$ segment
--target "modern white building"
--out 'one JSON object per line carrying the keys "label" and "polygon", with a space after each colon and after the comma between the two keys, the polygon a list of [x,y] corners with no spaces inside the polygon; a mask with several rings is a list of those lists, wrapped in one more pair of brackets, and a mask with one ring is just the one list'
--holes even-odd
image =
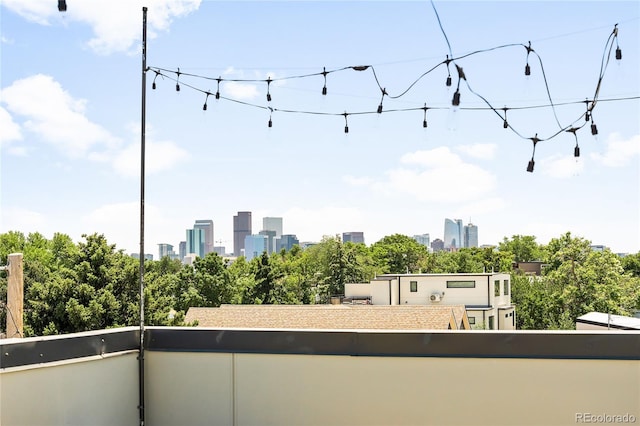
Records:
{"label": "modern white building", "polygon": [[345,299],[358,300],[366,300],[375,305],[464,305],[466,309],[469,323],[476,328],[506,330],[515,330],[515,307],[511,303],[511,288],[510,275],[505,273],[480,273],[478,274],[386,274],[377,277],[369,283],[345,284]]}

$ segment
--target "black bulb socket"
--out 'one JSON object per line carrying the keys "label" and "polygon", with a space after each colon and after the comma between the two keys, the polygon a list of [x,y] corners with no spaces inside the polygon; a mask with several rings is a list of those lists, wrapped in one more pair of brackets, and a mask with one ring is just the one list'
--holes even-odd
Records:
{"label": "black bulb socket", "polygon": [[156,84],[154,81],[152,84],[152,90],[155,90],[156,88]]}
{"label": "black bulb socket", "polygon": [[427,120],[423,120],[423,128],[427,128]]}
{"label": "black bulb socket", "polygon": [[452,103],[453,106],[459,106],[460,104],[460,93],[457,89],[453,96]]}
{"label": "black bulb socket", "polygon": [[349,133],[349,127],[347,126],[345,126],[344,131],[344,133]]}
{"label": "black bulb socket", "polygon": [[534,167],[535,163],[533,159],[529,161],[527,168],[527,172],[533,173],[532,172],[534,171]]}
{"label": "black bulb socket", "polygon": [[176,91],[180,91],[180,85],[178,84],[176,84]]}
{"label": "black bulb socket", "polygon": [[622,58],[622,52],[620,48],[618,47],[616,50],[615,57],[616,55],[616,60],[621,60]]}
{"label": "black bulb socket", "polygon": [[271,97],[270,93],[267,93],[267,101],[270,102],[271,102]]}
{"label": "black bulb socket", "polygon": [[596,124],[593,124],[592,122],[591,127],[591,134],[595,136],[596,135],[598,134],[598,130]]}
{"label": "black bulb socket", "polygon": [[530,65],[528,64],[526,64],[525,69],[525,74],[526,76],[530,76],[531,72]]}
{"label": "black bulb socket", "polygon": [[503,128],[506,129],[509,127],[508,122],[505,120],[503,123]]}
{"label": "black bulb socket", "polygon": [[204,104],[202,109],[205,111],[207,110],[207,104],[206,103]]}
{"label": "black bulb socket", "polygon": [[325,85],[322,89],[322,95],[326,95],[327,93],[327,89]]}
{"label": "black bulb socket", "polygon": [[574,157],[580,157],[580,150],[579,146],[576,146],[574,149]]}
{"label": "black bulb socket", "polygon": [[268,127],[271,128],[272,126],[272,121],[270,118],[268,122]]}
{"label": "black bulb socket", "polygon": [[446,86],[449,87],[452,85],[452,81],[451,76],[448,76],[446,80]]}

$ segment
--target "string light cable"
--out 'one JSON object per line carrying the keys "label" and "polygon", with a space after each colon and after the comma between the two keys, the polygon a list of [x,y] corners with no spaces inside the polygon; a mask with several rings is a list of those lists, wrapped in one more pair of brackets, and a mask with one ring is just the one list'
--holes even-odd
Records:
{"label": "string light cable", "polygon": [[[531,41],[527,45],[520,43],[511,43],[470,52],[454,58],[450,43],[434,4],[432,0],[430,0],[441,31],[445,39],[449,53],[445,59],[423,72],[409,84],[407,88],[395,94],[390,94],[380,80],[373,65],[351,65],[327,70],[325,66],[318,72],[274,78],[268,75],[266,79],[245,79],[213,77],[171,69],[159,67],[147,67],[147,70],[155,73],[151,89],[157,89],[156,81],[158,76],[176,81],[176,91],[180,91],[180,85],[202,93],[206,99],[202,109],[206,111],[208,98],[213,93],[185,82],[184,77],[214,81],[218,83],[215,98],[269,111],[269,127],[272,127],[272,116],[274,112],[330,116],[343,116],[345,120],[345,133],[348,133],[347,116],[355,115],[378,114],[396,112],[423,111],[423,127],[427,127],[426,112],[430,109],[449,109],[445,107],[429,106],[424,102],[424,106],[383,110],[383,102],[385,97],[396,100],[408,94],[424,78],[443,65],[448,69],[447,86],[451,85],[450,63],[454,65],[458,75],[458,81],[451,105],[462,110],[491,110],[499,117],[505,129],[509,129],[522,139],[534,140],[525,136],[507,121],[507,111],[540,108],[551,108],[558,128],[556,132],[545,138],[535,137],[536,143],[552,139],[563,133],[572,133],[576,142],[574,153],[579,155],[576,132],[581,129],[590,121],[592,134],[597,135],[597,128],[593,120],[593,111],[598,101],[618,101],[639,99],[640,95],[605,99],[599,99],[600,91],[612,54],[614,43],[616,47],[615,54],[616,60],[621,60],[622,52],[618,44],[618,25],[617,23],[607,39],[603,53],[597,82],[593,97],[582,101],[573,101],[558,103],[553,100],[541,56],[531,46]],[[525,75],[530,75],[529,57],[532,53],[538,60],[545,87],[548,104],[511,107],[495,108],[486,97],[473,90],[462,67],[457,62],[469,57],[493,51],[517,46],[526,48]],[[369,70],[381,94],[380,101],[375,111],[346,112],[340,113],[277,108],[271,106],[272,101],[271,84],[280,81],[321,77],[323,80],[322,95],[327,95],[327,75],[348,70],[361,72]],[[224,96],[220,92],[220,82],[267,83],[267,98],[268,106],[261,105]],[[586,102],[586,111],[568,125],[562,125],[558,117],[556,107]],[[482,100],[486,107],[460,107],[460,87],[462,80],[469,92]],[[582,125],[575,125],[584,118]]]}

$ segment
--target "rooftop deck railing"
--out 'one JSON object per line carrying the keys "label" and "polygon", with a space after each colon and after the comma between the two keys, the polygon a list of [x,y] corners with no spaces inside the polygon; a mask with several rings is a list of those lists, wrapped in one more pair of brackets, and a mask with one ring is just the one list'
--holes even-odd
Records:
{"label": "rooftop deck railing", "polygon": [[[640,422],[640,332],[607,332],[393,331],[331,330],[257,330],[149,327],[145,331],[145,424],[152,425],[402,425],[563,424]],[[138,402],[138,328],[125,328],[49,337],[0,340],[0,425],[126,425],[139,423]]]}

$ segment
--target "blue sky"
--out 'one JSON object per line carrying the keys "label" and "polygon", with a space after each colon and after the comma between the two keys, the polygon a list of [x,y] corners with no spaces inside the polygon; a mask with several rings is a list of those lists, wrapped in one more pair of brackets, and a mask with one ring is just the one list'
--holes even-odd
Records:
{"label": "blue sky", "polygon": [[[535,235],[541,244],[568,231],[619,252],[640,251],[640,100],[604,101],[640,96],[640,7],[638,1],[435,2],[454,57],[507,44],[529,44],[541,56],[553,103],[579,102],[555,108],[560,126],[570,125],[586,111],[585,101],[594,97],[606,43],[617,22],[622,61],[610,59],[592,115],[599,134],[592,137],[589,124],[576,132],[582,156],[573,158],[575,140],[569,132],[537,144],[534,173],[525,171],[533,152],[530,137],[548,138],[560,129],[551,108],[507,110],[508,123],[525,138],[506,128],[495,112],[479,109],[487,105],[462,82],[460,109],[450,107],[458,76],[452,63],[453,88],[446,87],[447,67],[437,67],[397,100],[383,98],[383,114],[348,115],[349,134],[344,134],[344,112],[375,112],[382,94],[370,71],[345,70],[327,75],[327,95],[322,97],[323,76],[276,81],[284,77],[360,65],[373,65],[381,85],[391,97],[405,91],[421,74],[444,61],[449,51],[430,1],[360,2],[155,0],[148,3],[148,66],[224,80],[219,87],[223,97],[275,109],[268,129],[269,110],[210,97],[203,112],[204,94],[197,90],[216,92],[217,81],[180,76],[181,90],[176,92],[173,72],[156,78],[157,90],[150,90],[154,72],[147,73],[147,121],[146,252],[157,255],[157,243],[178,244],[196,219],[213,219],[217,244],[232,249],[232,217],[239,210],[253,211],[254,231],[260,231],[262,216],[283,216],[284,230],[307,242],[345,231],[364,231],[367,244],[394,233],[431,235],[431,240],[443,237],[444,218],[458,218],[478,225],[480,244],[494,244],[513,234]],[[1,155],[1,233],[10,230],[66,233],[78,241],[81,234],[99,232],[128,252],[138,252],[142,5],[140,1],[67,0],[68,12],[58,13],[55,0],[0,0],[1,38],[0,129]],[[473,55],[455,62],[463,68],[469,86],[498,109],[550,104],[536,55],[529,54],[531,76],[524,76],[527,48],[516,46]],[[393,112],[388,110],[418,108],[427,105],[428,128],[422,128],[423,111]],[[296,114],[277,111],[285,109],[337,115]],[[266,101],[267,77],[277,80],[270,84],[271,104]]]}

